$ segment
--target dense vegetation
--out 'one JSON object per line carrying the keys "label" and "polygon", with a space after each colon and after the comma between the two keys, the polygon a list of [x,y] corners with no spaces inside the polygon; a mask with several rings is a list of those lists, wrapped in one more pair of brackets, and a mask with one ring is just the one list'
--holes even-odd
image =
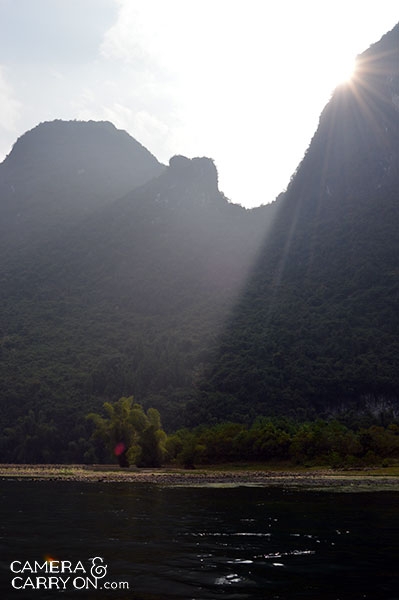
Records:
{"label": "dense vegetation", "polygon": [[90,413],[86,418],[94,423],[94,430],[91,437],[93,441],[98,441],[104,445],[108,454],[108,458],[113,455],[117,457],[120,466],[126,468],[133,463],[139,467],[160,467],[164,461],[166,454],[165,444],[166,436],[161,426],[160,414],[155,408],[149,408],[146,414],[141,405],[133,402],[133,397],[128,398],[123,397],[114,403],[104,402],[104,408],[107,413],[106,417],[96,413]]}
{"label": "dense vegetation", "polygon": [[210,426],[203,425],[193,429],[181,429],[167,436],[162,428],[160,414],[156,409],[150,408],[146,411],[130,397],[123,397],[114,403],[105,402],[102,413],[90,413],[82,420],[79,439],[66,443],[69,436],[60,434],[52,423],[36,420],[32,412],[20,419],[15,427],[6,428],[0,438],[0,451],[3,461],[14,463],[41,463],[51,461],[61,463],[107,463],[118,462],[121,467],[159,467],[166,464],[190,468],[198,466],[230,463],[261,463],[265,465],[322,466],[345,468],[395,464],[399,458],[399,421],[390,420],[377,422],[371,415],[364,415],[360,421],[358,415],[348,413],[345,420],[330,419],[301,422],[292,419],[259,417],[250,425],[228,422]]}
{"label": "dense vegetation", "polygon": [[202,464],[253,462],[275,465],[279,463],[284,464],[311,466],[327,465],[334,468],[347,468],[386,464],[399,459],[399,423],[349,426],[337,420],[319,420],[299,423],[295,420],[260,417],[251,426],[230,422],[207,427],[201,426],[193,430],[181,430],[167,438],[166,447],[169,453],[168,458],[187,468]]}

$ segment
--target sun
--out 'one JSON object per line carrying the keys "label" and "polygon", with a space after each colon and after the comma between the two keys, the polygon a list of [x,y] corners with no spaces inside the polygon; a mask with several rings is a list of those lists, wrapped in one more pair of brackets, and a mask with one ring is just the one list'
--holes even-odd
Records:
{"label": "sun", "polygon": [[356,61],[353,57],[341,56],[336,58],[331,66],[331,78],[335,86],[349,83],[352,79],[354,75],[356,67]]}
{"label": "sun", "polygon": [[357,68],[356,56],[342,48],[341,51],[334,50],[314,57],[314,75],[313,79],[310,83],[311,88],[317,93],[323,93],[331,95],[337,87],[348,85],[352,82]]}

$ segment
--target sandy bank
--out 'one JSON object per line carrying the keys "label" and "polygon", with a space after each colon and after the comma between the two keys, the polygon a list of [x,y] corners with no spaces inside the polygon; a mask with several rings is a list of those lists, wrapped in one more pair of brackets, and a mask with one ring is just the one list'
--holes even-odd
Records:
{"label": "sandy bank", "polygon": [[349,471],[341,472],[326,469],[303,471],[244,470],[203,469],[188,471],[177,469],[162,469],[146,470],[130,469],[122,470],[115,466],[95,465],[91,466],[81,465],[0,465],[0,479],[48,481],[103,482],[113,483],[117,482],[153,484],[171,486],[225,487],[244,486],[264,486],[285,487],[301,489],[351,491],[399,491],[399,476],[386,475],[370,470],[355,474]]}

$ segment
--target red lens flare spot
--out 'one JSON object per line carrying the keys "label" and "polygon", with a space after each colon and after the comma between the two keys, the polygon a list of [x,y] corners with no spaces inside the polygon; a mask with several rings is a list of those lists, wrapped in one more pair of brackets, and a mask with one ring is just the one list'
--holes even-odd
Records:
{"label": "red lens flare spot", "polygon": [[115,447],[114,449],[114,453],[117,457],[118,456],[122,455],[126,448],[125,444],[123,442],[119,442]]}

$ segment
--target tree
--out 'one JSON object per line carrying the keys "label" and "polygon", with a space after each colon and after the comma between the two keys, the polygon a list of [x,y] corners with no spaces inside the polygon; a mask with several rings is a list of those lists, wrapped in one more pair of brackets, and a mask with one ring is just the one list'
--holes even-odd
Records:
{"label": "tree", "polygon": [[145,421],[139,435],[138,443],[140,451],[136,459],[137,466],[142,467],[154,467],[161,466],[166,452],[165,443],[167,437],[161,426],[160,414],[159,411],[153,408],[148,408]]}
{"label": "tree", "polygon": [[0,454],[2,462],[31,463],[47,463],[52,456],[60,457],[61,451],[61,447],[60,440],[53,422],[44,412],[29,410],[27,414],[18,419],[13,427],[5,428],[0,437]]}
{"label": "tree", "polygon": [[107,414],[105,417],[96,413],[90,413],[86,418],[93,422],[95,428],[92,435],[92,440],[101,440],[106,446],[110,454],[116,456],[121,467],[129,467],[132,462],[138,466],[157,467],[161,465],[165,454],[165,445],[166,435],[162,429],[159,411],[151,407],[146,414],[141,405],[134,402],[132,397],[123,397],[113,403],[105,402],[103,406]]}

